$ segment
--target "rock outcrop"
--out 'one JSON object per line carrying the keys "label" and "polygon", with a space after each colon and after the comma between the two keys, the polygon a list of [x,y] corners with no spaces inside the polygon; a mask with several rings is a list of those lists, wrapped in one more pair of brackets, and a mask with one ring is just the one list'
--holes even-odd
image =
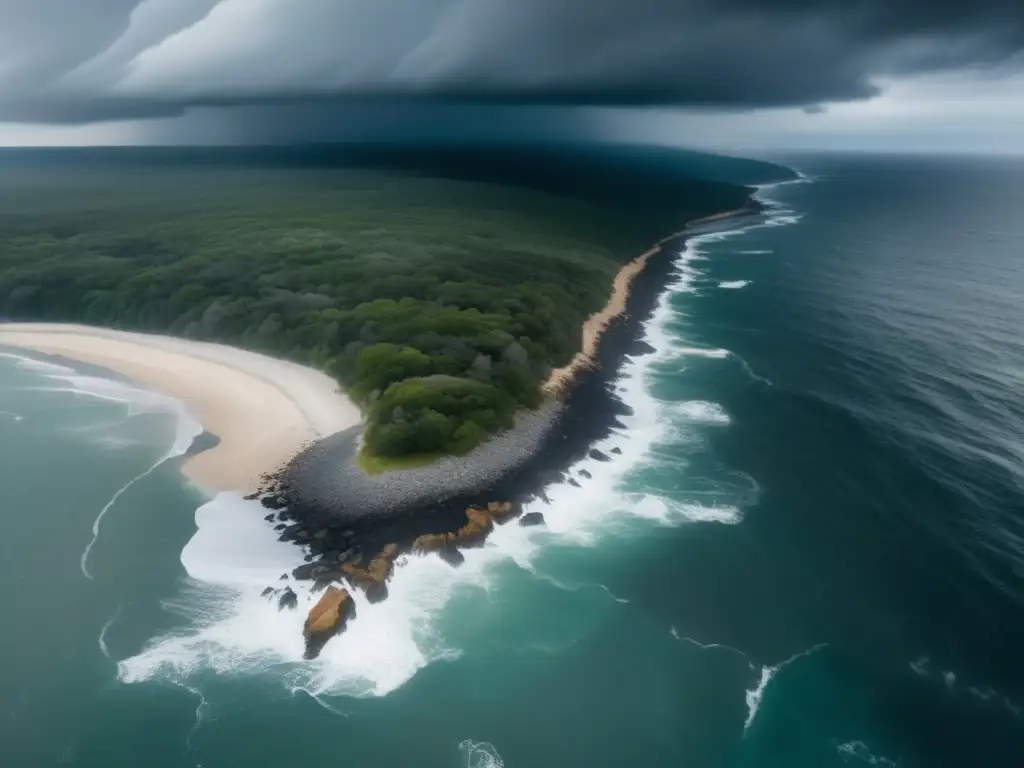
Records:
{"label": "rock outcrop", "polygon": [[487,507],[487,511],[493,521],[501,525],[519,516],[522,512],[522,506],[517,502],[490,502]]}
{"label": "rock outcrop", "polygon": [[544,524],[545,520],[543,514],[539,512],[532,512],[524,515],[520,518],[519,524],[524,527],[530,527]]}
{"label": "rock outcrop", "polygon": [[285,587],[280,593],[278,600],[278,609],[280,610],[297,608],[297,594],[289,587]]}
{"label": "rock outcrop", "polygon": [[353,563],[346,563],[342,566],[342,570],[350,583],[364,592],[371,603],[381,602],[388,596],[387,582],[393,572],[394,562],[400,554],[397,544],[392,543],[387,545],[365,568],[361,568]]}
{"label": "rock outcrop", "polygon": [[344,631],[348,621],[355,616],[355,603],[347,590],[331,586],[310,611],[304,624],[304,636],[306,643],[304,658],[313,659],[317,657],[325,645],[331,638]]}
{"label": "rock outcrop", "polygon": [[465,559],[458,548],[470,548],[482,546],[488,536],[493,530],[495,524],[503,524],[522,515],[522,505],[517,502],[490,502],[486,508],[478,507],[469,507],[466,511],[467,523],[455,532],[421,535],[413,542],[411,550],[418,554],[437,553],[447,562],[454,566],[460,565]]}

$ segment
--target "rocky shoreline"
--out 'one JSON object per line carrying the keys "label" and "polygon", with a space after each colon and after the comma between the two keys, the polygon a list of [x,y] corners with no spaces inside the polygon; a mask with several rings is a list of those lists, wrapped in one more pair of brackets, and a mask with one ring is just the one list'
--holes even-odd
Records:
{"label": "rocky shoreline", "polygon": [[[348,589],[361,589],[371,603],[385,599],[395,561],[403,552],[436,553],[456,568],[464,560],[460,549],[481,546],[494,527],[518,518],[521,525],[542,524],[541,513],[522,514],[523,504],[538,498],[545,500],[544,488],[562,480],[579,485],[590,477],[584,470],[570,478],[565,469],[588,454],[599,461],[612,459],[591,447],[623,425],[619,419],[630,412],[613,389],[625,357],[650,351],[641,338],[643,324],[650,318],[672,274],[676,259],[692,229],[662,242],[630,284],[624,312],[610,321],[601,335],[591,365],[574,376],[554,401],[521,419],[517,428],[495,438],[467,457],[444,459],[432,466],[370,476],[355,467],[352,460],[358,445],[358,429],[348,430],[307,448],[276,476],[268,476],[258,494],[254,494],[269,511],[265,519],[274,523],[281,539],[303,546],[307,563],[281,578],[312,582],[314,592],[324,592],[306,622],[306,656],[313,659],[331,637],[342,631],[356,610]],[[292,588],[270,588],[263,593],[283,610],[296,605]],[[761,208],[752,200],[747,214],[757,214]]]}

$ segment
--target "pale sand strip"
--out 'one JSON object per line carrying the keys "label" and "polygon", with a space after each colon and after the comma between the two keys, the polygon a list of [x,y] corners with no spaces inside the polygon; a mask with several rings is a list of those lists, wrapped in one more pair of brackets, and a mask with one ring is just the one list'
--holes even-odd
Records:
{"label": "pale sand strip", "polygon": [[0,345],[64,357],[107,368],[153,390],[180,400],[203,427],[221,440],[216,447],[187,458],[182,471],[204,489],[255,491],[261,474],[282,466],[308,443],[357,424],[361,420],[359,409],[340,391],[336,382],[320,371],[237,348],[170,337],[63,324],[0,324]]}
{"label": "pale sand strip", "polygon": [[585,321],[582,332],[582,348],[566,366],[554,370],[542,389],[553,394],[558,394],[571,382],[576,375],[592,366],[601,335],[611,322],[625,311],[632,281],[644,268],[648,259],[666,243],[683,235],[695,225],[713,222],[749,211],[743,208],[716,214],[691,221],[685,229],[660,240],[654,247],[621,268],[614,279],[612,293],[606,306]]}

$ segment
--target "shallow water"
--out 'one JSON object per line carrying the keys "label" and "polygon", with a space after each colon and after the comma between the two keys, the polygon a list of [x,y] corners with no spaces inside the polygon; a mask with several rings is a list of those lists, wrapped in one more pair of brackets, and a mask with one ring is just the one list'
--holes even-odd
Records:
{"label": "shallow water", "polygon": [[1020,444],[1024,415],[1016,396],[1024,371],[1019,302],[1024,233],[1015,216],[1024,197],[1024,165],[818,156],[793,160],[811,180],[763,190],[774,206],[765,225],[692,242],[645,332],[654,353],[628,361],[617,386],[634,413],[601,447],[623,451],[609,464],[583,461],[594,478],[549,489],[545,528],[503,527],[457,571],[435,558],[402,558],[384,604],[358,603],[358,617],[315,663],[302,662],[301,614],[280,614],[258,594],[301,560],[301,552],[277,541],[260,508],[232,493],[206,500],[177,473],[173,457],[198,430],[171,401],[48,365],[0,356],[0,440],[7,533],[0,568],[10,591],[2,646],[5,717],[0,722],[6,765],[157,766],[281,765],[368,760],[379,765],[456,766],[1016,766],[1024,763],[1024,664],[1018,655],[1024,635],[1024,501]]}

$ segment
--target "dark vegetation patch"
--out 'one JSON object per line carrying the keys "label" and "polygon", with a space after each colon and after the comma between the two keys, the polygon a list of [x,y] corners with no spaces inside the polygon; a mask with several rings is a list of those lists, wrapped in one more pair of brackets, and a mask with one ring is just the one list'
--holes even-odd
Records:
{"label": "dark vegetation patch", "polygon": [[581,323],[606,302],[616,269],[689,219],[741,205],[750,190],[737,185],[693,180],[654,162],[558,165],[554,155],[366,153],[343,160],[292,154],[163,152],[96,155],[46,154],[0,157],[0,313],[8,319],[74,322],[229,343],[322,368],[336,378],[367,414],[366,446],[380,458],[468,452],[490,434],[512,425],[516,409],[540,404],[540,384],[579,349]]}

